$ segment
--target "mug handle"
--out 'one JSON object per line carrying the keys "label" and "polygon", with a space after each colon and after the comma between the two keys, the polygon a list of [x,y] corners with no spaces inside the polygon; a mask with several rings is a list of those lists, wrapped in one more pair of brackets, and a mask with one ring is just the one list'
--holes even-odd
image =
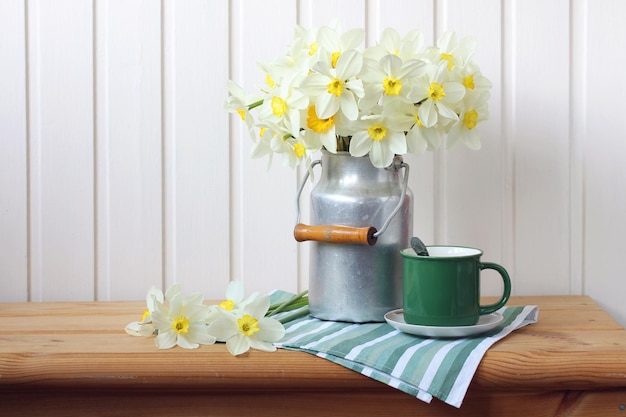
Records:
{"label": "mug handle", "polygon": [[484,306],[480,306],[480,314],[482,315],[492,313],[501,308],[505,305],[508,300],[510,296],[511,288],[511,284],[509,275],[505,268],[500,265],[493,263],[486,262],[484,263],[480,263],[480,270],[489,269],[496,270],[501,276],[503,280],[504,284],[504,291],[502,296],[500,300],[496,303]]}

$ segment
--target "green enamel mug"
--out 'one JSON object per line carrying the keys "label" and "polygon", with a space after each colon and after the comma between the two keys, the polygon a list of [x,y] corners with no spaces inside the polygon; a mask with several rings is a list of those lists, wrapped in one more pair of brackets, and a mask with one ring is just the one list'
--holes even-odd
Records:
{"label": "green enamel mug", "polygon": [[[403,311],[405,323],[426,326],[471,326],[477,323],[481,315],[490,314],[504,306],[509,299],[511,288],[510,278],[505,268],[498,264],[479,261],[483,251],[473,248],[454,246],[427,246],[429,256],[420,256],[411,248],[402,250],[403,264]],[[488,305],[480,305],[480,280],[481,270],[490,269],[498,272],[504,283],[503,293],[498,302]]]}

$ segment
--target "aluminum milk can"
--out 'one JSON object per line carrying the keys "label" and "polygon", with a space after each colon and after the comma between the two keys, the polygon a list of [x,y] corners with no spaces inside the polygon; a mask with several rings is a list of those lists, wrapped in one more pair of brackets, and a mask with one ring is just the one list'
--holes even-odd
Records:
{"label": "aluminum milk can", "polygon": [[[311,226],[299,223],[299,207],[297,224],[294,233],[296,240],[301,241],[310,240],[309,306],[311,315],[324,320],[355,322],[382,322],[387,312],[402,307],[402,262],[400,251],[408,247],[412,231],[413,196],[408,187],[408,165],[397,155],[389,168],[375,168],[367,157],[353,157],[347,152],[330,153],[323,150],[321,161],[312,162],[309,173],[317,163],[322,165],[321,177],[311,192]],[[298,192],[298,200],[308,176],[307,172]]]}

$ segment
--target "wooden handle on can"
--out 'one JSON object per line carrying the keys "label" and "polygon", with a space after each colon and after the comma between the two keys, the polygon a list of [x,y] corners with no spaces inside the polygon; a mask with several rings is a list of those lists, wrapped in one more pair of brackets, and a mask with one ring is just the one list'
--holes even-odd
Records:
{"label": "wooden handle on can", "polygon": [[374,236],[377,230],[373,227],[355,227],[332,225],[325,225],[313,226],[300,223],[294,227],[294,237],[299,242],[312,240],[316,241],[332,243],[357,243],[371,246],[375,244],[378,238]]}

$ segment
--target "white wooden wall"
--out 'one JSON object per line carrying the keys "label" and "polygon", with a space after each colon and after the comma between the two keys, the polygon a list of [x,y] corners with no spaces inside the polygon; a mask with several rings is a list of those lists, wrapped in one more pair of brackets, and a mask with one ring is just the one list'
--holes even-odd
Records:
{"label": "white wooden wall", "polygon": [[[181,282],[185,291],[202,291],[206,297],[221,298],[229,279],[244,279],[247,291],[307,288],[308,246],[292,239],[298,173],[276,164],[266,173],[266,161],[249,158],[249,140],[238,120],[230,119],[222,107],[229,77],[251,90],[263,80],[254,62],[273,59],[285,51],[296,23],[310,28],[338,20],[343,28],[364,27],[370,45],[388,25],[400,31],[421,28],[430,44],[447,28],[477,38],[476,60],[493,83],[489,122],[482,128],[483,148],[479,153],[459,148],[407,159],[411,166],[411,187],[415,195],[415,233],[427,242],[476,246],[485,250],[483,259],[502,263],[512,274],[514,294],[589,294],[619,321],[626,325],[626,279],[623,267],[626,220],[626,118],[623,114],[626,37],[626,2],[618,0],[264,0],[0,0],[0,301],[143,299],[149,286]],[[485,294],[500,290],[494,277],[487,277]]]}

